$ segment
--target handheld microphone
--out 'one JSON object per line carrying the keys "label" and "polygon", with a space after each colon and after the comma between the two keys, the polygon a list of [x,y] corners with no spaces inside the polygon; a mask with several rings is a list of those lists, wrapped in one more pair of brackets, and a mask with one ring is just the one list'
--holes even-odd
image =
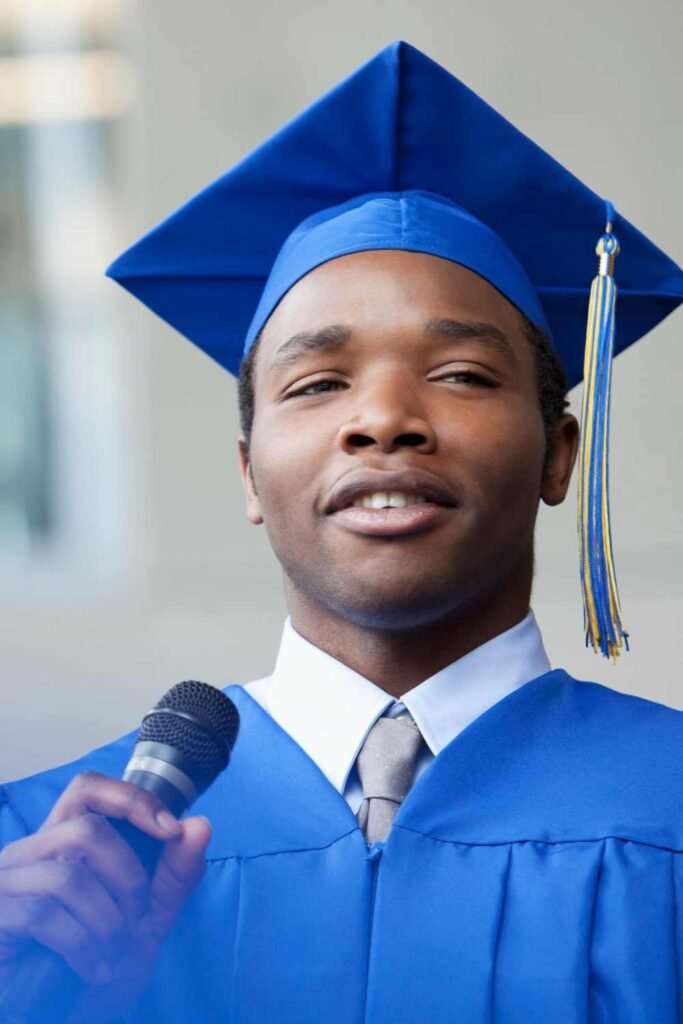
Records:
{"label": "handheld microphone", "polygon": [[[157,796],[173,814],[180,817],[227,766],[239,729],[239,713],[233,702],[219,689],[199,681],[184,681],[173,686],[143,719],[133,751],[122,778]],[[36,946],[27,952],[0,1000],[0,1024],[46,1024],[46,1006],[50,1006],[49,1017],[51,1024],[66,1020],[84,988],[84,983],[59,955],[44,947]],[[127,821],[106,819],[132,847],[151,876],[164,844],[136,828]]]}

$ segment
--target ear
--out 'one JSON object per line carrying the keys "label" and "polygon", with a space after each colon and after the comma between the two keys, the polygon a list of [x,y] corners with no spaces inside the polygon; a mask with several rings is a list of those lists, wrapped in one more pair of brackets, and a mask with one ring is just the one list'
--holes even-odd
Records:
{"label": "ear", "polygon": [[260,504],[253,477],[247,443],[243,435],[239,435],[238,442],[239,466],[245,497],[247,518],[254,524],[262,524],[264,520],[261,511]]}
{"label": "ear", "polygon": [[541,491],[541,498],[548,506],[556,506],[563,502],[566,496],[578,449],[579,433],[579,425],[577,420],[572,414],[565,414],[557,420],[553,439],[543,472]]}

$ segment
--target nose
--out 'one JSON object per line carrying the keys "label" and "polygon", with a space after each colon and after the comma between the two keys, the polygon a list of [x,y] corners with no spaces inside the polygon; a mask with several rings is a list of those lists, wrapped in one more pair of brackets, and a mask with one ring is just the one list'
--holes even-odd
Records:
{"label": "nose", "polygon": [[341,427],[339,437],[340,446],[351,455],[355,450],[373,446],[386,453],[405,447],[410,447],[427,454],[436,448],[436,435],[417,397],[407,383],[386,376],[373,387],[366,388],[359,394],[357,411]]}

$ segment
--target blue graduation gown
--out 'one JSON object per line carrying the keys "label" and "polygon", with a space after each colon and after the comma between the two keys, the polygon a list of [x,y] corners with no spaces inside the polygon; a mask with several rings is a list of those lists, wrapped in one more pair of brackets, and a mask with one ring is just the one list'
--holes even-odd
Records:
{"label": "blue graduation gown", "polygon": [[[348,805],[304,752],[240,685],[226,688],[241,714],[241,730],[230,767],[195,806],[215,826],[207,871],[167,943],[153,981],[131,1019],[134,1024],[322,1024],[681,1024],[683,1017],[683,714],[663,705],[572,678],[559,669],[533,680],[499,701],[459,734],[429,765],[405,799],[386,843],[368,848]],[[132,734],[70,765],[3,787],[2,842],[37,828],[66,782],[84,766],[119,776],[131,750]]]}

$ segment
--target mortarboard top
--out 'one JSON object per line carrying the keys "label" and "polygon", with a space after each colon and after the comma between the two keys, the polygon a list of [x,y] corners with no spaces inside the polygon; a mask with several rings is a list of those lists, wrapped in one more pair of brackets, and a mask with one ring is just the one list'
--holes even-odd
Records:
{"label": "mortarboard top", "polygon": [[[406,42],[396,41],[315,102],[126,251],[106,272],[233,374],[237,373],[248,331],[277,256],[290,233],[309,216],[369,193],[419,190],[445,197],[488,226],[519,261],[540,299],[553,342],[564,363],[570,386],[581,380],[586,313],[596,239],[605,226],[605,202],[451,74]],[[617,224],[621,250],[618,266],[619,295],[615,350],[621,351],[650,330],[683,300],[683,271],[620,215]]]}
{"label": "mortarboard top", "polygon": [[[241,162],[193,198],[120,256],[106,272],[234,375],[243,356],[284,293],[313,267],[345,253],[382,248],[425,252],[454,260],[478,272],[549,335],[564,365],[570,387],[586,376],[579,471],[581,565],[587,642],[613,657],[628,637],[621,621],[611,549],[608,489],[609,412],[612,357],[643,336],[683,301],[683,271],[611,206],[441,66],[404,41],[391,44],[270,137]],[[618,251],[619,302],[615,302],[614,259]],[[600,257],[598,276],[592,282],[595,251]]]}

